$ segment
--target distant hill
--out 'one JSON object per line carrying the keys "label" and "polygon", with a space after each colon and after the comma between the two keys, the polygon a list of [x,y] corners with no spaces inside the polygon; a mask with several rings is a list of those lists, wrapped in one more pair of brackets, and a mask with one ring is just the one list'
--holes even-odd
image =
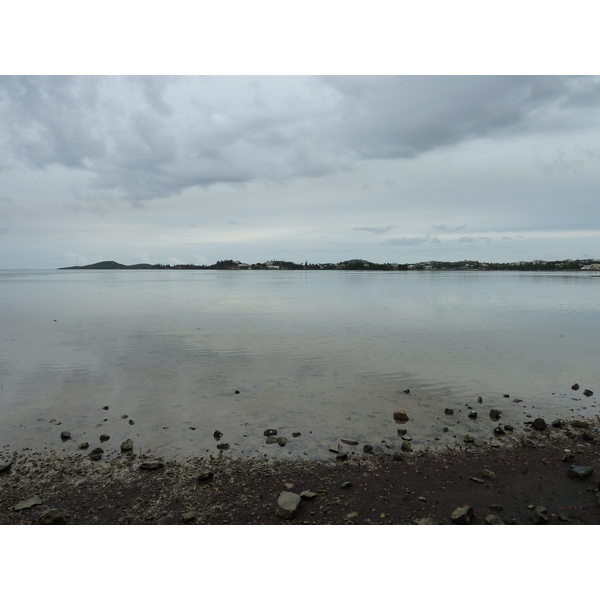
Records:
{"label": "distant hill", "polygon": [[97,270],[116,269],[153,269],[152,265],[143,263],[138,264],[129,266],[118,263],[114,261],[104,261],[92,264],[83,266],[78,266],[64,267],[60,269],[93,269]]}

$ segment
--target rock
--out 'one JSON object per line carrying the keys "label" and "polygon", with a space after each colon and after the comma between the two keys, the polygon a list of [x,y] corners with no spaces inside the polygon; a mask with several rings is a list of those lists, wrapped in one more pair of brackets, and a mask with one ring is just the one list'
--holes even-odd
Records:
{"label": "rock", "polygon": [[571,478],[580,480],[584,480],[589,478],[594,472],[592,467],[581,466],[571,465],[568,470],[568,474]]}
{"label": "rock", "polygon": [[576,383],[571,386],[571,388],[572,390],[577,391],[579,389],[579,385]]}
{"label": "rock", "polygon": [[332,443],[329,448],[329,451],[333,453],[339,453],[341,448],[339,443],[335,442],[336,443]]}
{"label": "rock", "polygon": [[386,448],[391,450],[392,449],[395,447],[395,444],[391,442],[386,442],[385,445]]}
{"label": "rock", "polygon": [[583,394],[587,397],[589,397],[593,395],[593,391],[589,390],[590,389],[585,389],[583,392]]}
{"label": "rock", "polygon": [[400,423],[404,423],[408,421],[409,419],[408,415],[407,415],[406,411],[399,409],[394,412],[393,417],[395,422]]}
{"label": "rock", "polygon": [[78,449],[83,450],[87,450],[89,447],[89,443],[87,442],[82,442],[78,447]]}
{"label": "rock", "polygon": [[348,458],[348,454],[344,452],[340,452],[336,457],[336,460],[341,461],[346,461]]}
{"label": "rock", "polygon": [[281,436],[277,438],[277,442],[280,447],[282,447],[286,445],[287,443],[287,438],[283,436]]}
{"label": "rock", "polygon": [[101,454],[95,453],[90,453],[88,456],[90,460],[94,461],[98,461],[101,460],[102,456]]}
{"label": "rock", "polygon": [[471,444],[475,442],[475,440],[473,436],[466,434],[463,439],[465,443],[471,443]]}
{"label": "rock", "polygon": [[464,507],[460,507],[456,509],[453,512],[451,516],[451,521],[456,524],[469,524],[474,516],[474,509],[470,506],[466,506]]}
{"label": "rock", "polygon": [[71,439],[71,433],[67,431],[64,431],[60,433],[61,440],[65,441]]}
{"label": "rock", "polygon": [[395,452],[393,455],[393,460],[399,462],[403,461],[404,459],[404,458],[401,452]]}
{"label": "rock", "polygon": [[528,439],[523,439],[522,441],[522,445],[525,447],[534,448],[538,447],[536,445],[532,440]]}
{"label": "rock", "polygon": [[215,430],[213,434],[213,436],[217,441],[221,439],[223,437],[223,433],[218,430]]}
{"label": "rock", "polygon": [[544,419],[542,418],[537,418],[532,422],[532,427],[539,431],[543,431],[546,427],[546,423]]}
{"label": "rock", "polygon": [[358,513],[354,511],[349,513],[345,516],[346,521],[347,520],[351,520],[357,517],[358,515]]}
{"label": "rock", "polygon": [[203,482],[209,481],[213,479],[215,474],[211,471],[203,471],[198,477],[198,481]]}
{"label": "rock", "polygon": [[510,432],[514,431],[514,427],[512,425],[508,424],[503,426],[505,427],[504,428],[505,432]]}
{"label": "rock", "polygon": [[109,410],[109,406],[104,406],[103,409],[104,410],[106,411]]}
{"label": "rock", "polygon": [[582,439],[586,441],[594,441],[595,438],[594,437],[591,433],[586,430],[582,434]]}
{"label": "rock", "polygon": [[103,443],[109,440],[110,438],[110,436],[105,434],[102,434],[99,439],[100,439],[100,442]]}
{"label": "rock", "polygon": [[491,409],[490,412],[490,418],[493,420],[497,420],[499,419],[502,412],[501,410],[495,409]]}
{"label": "rock", "polygon": [[219,443],[221,444],[217,444],[217,449],[221,450],[221,451],[230,449],[230,444],[228,443]]}
{"label": "rock", "polygon": [[490,514],[485,517],[485,520],[486,524],[491,525],[504,525],[504,523],[501,518],[496,515]]}
{"label": "rock", "polygon": [[131,452],[133,449],[133,440],[131,439],[127,439],[120,445],[121,452]]}
{"label": "rock", "polygon": [[314,499],[317,495],[317,493],[307,490],[300,492],[300,497],[306,499]]}
{"label": "rock", "polygon": [[350,481],[344,481],[340,486],[340,488],[345,489],[346,489],[352,486],[352,482]]}
{"label": "rock", "polygon": [[126,419],[129,417],[127,416],[129,415],[125,414],[121,416],[121,419]]}
{"label": "rock", "polygon": [[406,440],[403,440],[401,445],[401,449],[402,451],[407,452],[412,451],[412,447],[410,442]]}
{"label": "rock", "polygon": [[539,505],[531,509],[530,517],[530,521],[534,524],[547,524],[548,520],[547,509],[545,505]]}
{"label": "rock", "polygon": [[56,509],[49,508],[41,513],[37,519],[37,523],[41,525],[67,525],[66,519],[62,512]]}
{"label": "rock", "polygon": [[572,427],[579,428],[588,428],[589,424],[585,421],[579,420],[572,420],[570,423]]}
{"label": "rock", "polygon": [[266,438],[265,443],[268,444],[273,444],[277,443],[277,438],[273,436],[270,436]]}
{"label": "rock", "polygon": [[402,436],[406,434],[407,434],[407,429],[397,429],[397,434],[398,436]]}
{"label": "rock", "polygon": [[477,419],[477,415],[478,416],[476,411],[470,411],[468,415],[469,418],[472,419]]}
{"label": "rock", "polygon": [[33,506],[38,505],[43,503],[43,500],[37,495],[25,500],[20,502],[16,504],[13,508],[13,510],[18,511],[33,507]]}
{"label": "rock", "polygon": [[96,447],[98,448],[93,449],[90,454],[96,455],[100,455],[104,453],[104,450],[100,447]]}
{"label": "rock", "polygon": [[480,395],[477,399],[477,402],[480,404],[482,404],[483,400],[481,396]]}
{"label": "rock", "polygon": [[449,428],[448,427],[444,427],[443,430],[443,432],[447,433],[449,430]]}
{"label": "rock", "polygon": [[561,428],[564,424],[563,420],[561,419],[556,419],[550,424],[555,428]]}
{"label": "rock", "polygon": [[372,453],[374,448],[373,447],[372,445],[366,444],[363,447],[363,452],[366,453]]}
{"label": "rock", "polygon": [[295,484],[287,482],[289,483],[284,483],[285,488],[288,490],[293,489]]}
{"label": "rock", "polygon": [[484,480],[471,476],[470,475],[468,479],[473,481],[477,483],[485,483]]}
{"label": "rock", "polygon": [[269,437],[276,436],[277,434],[277,430],[275,429],[268,429],[263,432],[264,436]]}
{"label": "rock", "polygon": [[567,462],[571,462],[575,460],[575,456],[571,450],[567,449],[565,449],[564,454],[562,458],[562,461]]}
{"label": "rock", "polygon": [[152,461],[147,461],[143,462],[139,465],[139,469],[144,470],[158,470],[164,468],[164,463],[160,461],[156,460],[150,460]]}
{"label": "rock", "polygon": [[130,425],[134,425],[135,424],[133,420],[130,419],[128,422]]}
{"label": "rock", "polygon": [[9,463],[0,464],[0,473],[8,472],[11,467],[12,463],[13,462],[9,462]]}
{"label": "rock", "polygon": [[196,513],[191,511],[183,513],[182,513],[181,517],[184,522],[189,522],[195,519],[196,515]]}
{"label": "rock", "polygon": [[496,474],[492,471],[487,469],[483,469],[481,474],[482,474],[483,477],[491,479],[495,479],[496,478]]}
{"label": "rock", "polygon": [[348,445],[358,445],[358,441],[351,439],[347,439],[343,438],[342,437],[341,442]]}
{"label": "rock", "polygon": [[425,517],[423,518],[422,518],[417,521],[417,525],[439,525],[438,521],[432,517]]}
{"label": "rock", "polygon": [[404,392],[406,394],[410,394],[410,389],[405,389]]}
{"label": "rock", "polygon": [[300,495],[288,491],[284,491],[279,494],[277,499],[275,512],[276,516],[287,519],[293,519],[297,513],[300,505],[301,499]]}
{"label": "rock", "polygon": [[413,438],[409,435],[403,435],[402,438],[403,440],[408,441],[412,441]]}
{"label": "rock", "polygon": [[296,438],[301,436],[301,432],[293,432],[292,435],[292,437]]}
{"label": "rock", "polygon": [[444,412],[445,412],[446,415],[452,415],[454,414],[454,410],[449,408],[446,408]]}
{"label": "rock", "polygon": [[505,431],[502,426],[498,425],[500,426],[495,427],[494,430],[493,430],[496,435],[504,435],[505,433]]}

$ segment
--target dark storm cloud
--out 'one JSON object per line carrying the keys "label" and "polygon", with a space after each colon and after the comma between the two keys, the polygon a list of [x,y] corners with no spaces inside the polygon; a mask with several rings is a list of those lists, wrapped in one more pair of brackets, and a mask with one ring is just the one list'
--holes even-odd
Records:
{"label": "dark storm cloud", "polygon": [[600,87],[598,78],[556,77],[287,77],[240,78],[215,77],[3,77],[0,82],[0,170],[21,164],[43,170],[52,164],[89,173],[93,188],[108,195],[137,201],[175,195],[192,186],[208,187],[220,183],[242,185],[252,182],[285,183],[300,177],[318,177],[351,169],[362,159],[411,159],[428,152],[484,136],[515,135],[536,130],[545,115],[544,127],[561,124],[557,116],[575,110],[581,128],[596,110]]}

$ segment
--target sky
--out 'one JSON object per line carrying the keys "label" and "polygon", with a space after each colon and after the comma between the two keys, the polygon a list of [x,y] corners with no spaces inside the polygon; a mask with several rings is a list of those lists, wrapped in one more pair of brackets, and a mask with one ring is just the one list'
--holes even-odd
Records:
{"label": "sky", "polygon": [[378,76],[374,75],[78,76],[11,75],[0,78],[0,268],[55,268],[112,259],[124,263],[210,264],[226,258],[251,263],[275,260],[334,262],[360,257],[375,262],[408,262],[463,259],[500,262],[600,257],[600,77],[588,76]]}

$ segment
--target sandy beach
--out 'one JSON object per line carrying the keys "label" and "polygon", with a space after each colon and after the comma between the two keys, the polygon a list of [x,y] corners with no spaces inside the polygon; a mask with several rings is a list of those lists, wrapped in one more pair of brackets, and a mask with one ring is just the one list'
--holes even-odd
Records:
{"label": "sandy beach", "polygon": [[[348,446],[324,461],[229,458],[226,451],[218,457],[175,461],[128,451],[94,460],[89,450],[69,456],[31,452],[0,453],[0,524],[63,524],[82,525],[105,524],[203,524],[207,525],[274,524],[380,524],[384,525],[405,524],[600,524],[600,470],[599,425],[597,417],[585,421],[573,420],[536,430],[532,425],[482,444],[465,443],[458,449],[436,452],[410,451],[387,454],[365,453],[363,448]],[[276,507],[282,493],[295,504],[290,512]]]}

